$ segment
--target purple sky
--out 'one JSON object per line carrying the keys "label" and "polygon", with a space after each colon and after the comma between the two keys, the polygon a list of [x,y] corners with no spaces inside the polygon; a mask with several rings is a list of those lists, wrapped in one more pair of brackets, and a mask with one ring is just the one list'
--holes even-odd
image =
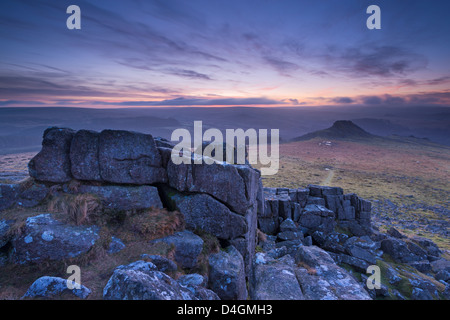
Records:
{"label": "purple sky", "polygon": [[[450,105],[450,18],[450,2],[446,0],[423,1],[403,0],[323,0],[319,1],[285,0],[162,0],[92,1],[70,0],[36,1],[2,0],[0,4],[0,106],[81,106],[85,107],[168,106],[290,106],[315,105]],[[382,30],[366,29],[366,8],[372,4],[381,6]],[[81,30],[67,30],[66,25],[66,7],[76,3],[81,9]]]}

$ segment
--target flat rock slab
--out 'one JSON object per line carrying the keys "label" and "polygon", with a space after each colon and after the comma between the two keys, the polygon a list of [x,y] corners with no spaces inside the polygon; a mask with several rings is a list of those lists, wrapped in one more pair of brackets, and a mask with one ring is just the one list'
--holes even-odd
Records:
{"label": "flat rock slab", "polygon": [[158,192],[157,188],[152,186],[99,186],[81,185],[78,189],[78,193],[86,193],[93,194],[99,197],[105,209],[120,210],[135,210],[152,208],[163,208]]}
{"label": "flat rock slab", "polygon": [[99,227],[95,226],[74,226],[65,224],[52,218],[50,214],[42,214],[38,216],[27,218],[23,231],[20,236],[12,240],[14,251],[14,258],[19,263],[35,262],[49,260],[58,260],[77,257],[85,253],[91,249],[99,238]]}

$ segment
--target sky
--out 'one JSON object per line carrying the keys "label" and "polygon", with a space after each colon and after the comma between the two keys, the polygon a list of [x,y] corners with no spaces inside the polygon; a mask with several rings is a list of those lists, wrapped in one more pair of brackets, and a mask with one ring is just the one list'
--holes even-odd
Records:
{"label": "sky", "polygon": [[[450,0],[421,1],[407,0],[185,0],[99,0],[93,1],[71,0],[1,0],[0,8],[0,107],[42,106],[119,107],[174,106],[250,106],[274,107],[279,106],[361,105],[450,106],[450,18]],[[81,8],[81,30],[70,30],[66,27],[67,7],[74,4]],[[374,4],[381,8],[381,29],[368,30],[366,8]]]}

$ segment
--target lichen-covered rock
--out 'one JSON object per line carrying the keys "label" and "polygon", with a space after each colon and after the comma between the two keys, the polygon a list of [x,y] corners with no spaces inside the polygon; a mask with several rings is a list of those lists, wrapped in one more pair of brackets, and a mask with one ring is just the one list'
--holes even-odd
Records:
{"label": "lichen-covered rock", "polygon": [[211,254],[209,258],[209,288],[213,290],[222,300],[243,300],[247,299],[247,292],[245,274],[245,267],[243,257],[234,246],[229,246],[218,253]]}
{"label": "lichen-covered rock", "polygon": [[98,181],[102,181],[100,174],[99,155],[99,133],[91,130],[80,130],[75,133],[72,141],[70,150],[71,170],[73,177],[79,180]]}
{"label": "lichen-covered rock", "polygon": [[176,271],[177,269],[177,265],[171,260],[165,257],[158,255],[141,254],[141,258],[154,264],[157,268],[157,270],[164,272],[171,271]]}
{"label": "lichen-covered rock", "polygon": [[20,193],[17,199],[17,205],[24,207],[29,208],[39,205],[47,196],[49,193],[49,189],[46,185],[42,184],[33,181],[29,184],[24,182],[24,186],[20,185]]}
{"label": "lichen-covered rock", "polygon": [[[69,298],[73,298],[86,299],[92,291],[90,289],[82,285],[69,280],[57,277],[43,276],[35,281],[30,287],[22,298],[23,299],[43,298],[44,299]],[[70,282],[71,288],[69,288],[68,282]]]}
{"label": "lichen-covered rock", "polygon": [[357,282],[354,277],[342,268],[338,266],[328,253],[319,247],[313,246],[300,246],[295,256],[296,262],[306,266],[310,269],[303,268],[297,269],[297,277],[304,295],[306,299],[311,300],[371,300],[370,296],[360,283]]}
{"label": "lichen-covered rock", "polygon": [[421,257],[415,254],[409,250],[407,243],[399,239],[395,238],[388,238],[381,241],[381,250],[385,253],[392,257],[396,262],[404,263],[408,263],[421,260]]}
{"label": "lichen-covered rock", "polygon": [[262,253],[258,253],[253,265],[252,276],[249,282],[250,300],[304,300],[304,297],[295,274],[293,259],[288,255],[278,260],[273,259]]}
{"label": "lichen-covered rock", "polygon": [[110,254],[113,254],[119,252],[125,248],[126,246],[120,239],[113,236],[111,239],[108,250],[106,251]]}
{"label": "lichen-covered rock", "polygon": [[162,242],[166,243],[175,247],[175,254],[174,258],[177,263],[183,268],[192,268],[196,266],[198,261],[198,258],[203,248],[203,241],[201,238],[190,231],[186,230],[183,231],[174,233],[174,234],[163,238],[157,239],[152,241],[153,243]]}
{"label": "lichen-covered rock", "polygon": [[58,260],[77,257],[85,253],[91,249],[99,238],[99,228],[96,226],[74,226],[65,224],[52,218],[50,214],[41,214],[37,216],[27,218],[21,234],[12,240],[12,244],[14,249],[14,258],[18,263],[37,262],[47,260]]}
{"label": "lichen-covered rock", "polygon": [[194,230],[198,228],[214,235],[219,238],[226,239],[233,239],[239,236],[243,236],[247,231],[248,226],[244,217],[231,211],[222,203],[216,200],[211,196],[207,194],[198,194],[186,195],[178,193],[171,193],[169,196],[175,206],[174,208],[183,214],[186,225],[188,229]]}
{"label": "lichen-covered rock", "polygon": [[328,232],[332,232],[334,228],[335,224],[334,218],[335,214],[330,210],[321,205],[309,204],[304,209],[298,220],[299,224],[307,229],[312,230],[316,230]]}
{"label": "lichen-covered rock", "polygon": [[211,290],[204,288],[207,284],[207,279],[199,274],[190,274],[179,277],[177,280],[181,285],[185,287],[193,293],[195,297],[201,300],[220,300],[219,296]]}
{"label": "lichen-covered rock", "polygon": [[0,211],[6,210],[16,204],[18,198],[20,194],[20,189],[19,185],[15,184],[0,184]]}
{"label": "lichen-covered rock", "polygon": [[164,273],[156,270],[156,266],[149,262],[139,261],[132,264],[117,267],[103,290],[103,298],[106,300],[195,300],[197,299],[192,292]]}
{"label": "lichen-covered rock", "polygon": [[102,186],[82,185],[78,187],[78,193],[87,193],[97,195],[101,201],[102,205],[104,209],[121,210],[135,210],[153,208],[163,208],[163,206],[156,187],[150,186]]}
{"label": "lichen-covered rock", "polygon": [[259,187],[258,181],[260,176],[259,172],[245,165],[232,165],[227,163],[199,164],[192,163],[188,164],[175,164],[170,160],[167,169],[170,186],[181,192],[189,192],[206,193],[224,203],[234,212],[238,214],[244,215],[250,206],[255,206],[256,211],[256,201],[257,191]]}
{"label": "lichen-covered rock", "polygon": [[0,220],[0,248],[1,248],[7,244],[11,239],[11,235],[9,233],[11,226],[14,222],[13,220]]}
{"label": "lichen-covered rock", "polygon": [[42,149],[29,163],[28,167],[30,176],[39,181],[42,181],[58,183],[64,183],[70,181],[72,178],[70,156],[70,147],[75,131],[71,129],[63,128],[53,128],[46,129],[43,136]]}
{"label": "lichen-covered rock", "polygon": [[103,181],[114,183],[135,184],[141,185],[144,184],[153,184],[159,182],[165,182],[167,178],[165,170],[162,166],[161,156],[151,135],[141,133],[118,130],[105,130],[100,133],[98,142],[99,146],[98,156],[100,169],[100,175]]}

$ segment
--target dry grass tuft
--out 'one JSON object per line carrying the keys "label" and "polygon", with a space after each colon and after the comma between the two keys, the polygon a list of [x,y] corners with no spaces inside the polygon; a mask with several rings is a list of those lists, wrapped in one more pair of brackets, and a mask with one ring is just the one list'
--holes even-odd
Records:
{"label": "dry grass tuft", "polygon": [[182,214],[176,211],[170,212],[165,209],[157,209],[154,208],[126,216],[121,229],[126,230],[126,234],[124,235],[124,239],[129,241],[134,240],[151,240],[169,235],[184,228],[184,218]]}
{"label": "dry grass tuft", "polygon": [[302,268],[306,269],[308,274],[311,275],[315,275],[317,274],[317,270],[314,268],[305,263],[306,262],[301,261],[297,263],[297,266]]}
{"label": "dry grass tuft", "polygon": [[88,223],[93,223],[102,209],[101,203],[98,197],[94,195],[88,194],[79,194],[73,195],[69,194],[65,194],[54,198],[49,201],[48,206],[48,210],[53,213],[58,212],[64,213],[71,222],[77,225]]}

